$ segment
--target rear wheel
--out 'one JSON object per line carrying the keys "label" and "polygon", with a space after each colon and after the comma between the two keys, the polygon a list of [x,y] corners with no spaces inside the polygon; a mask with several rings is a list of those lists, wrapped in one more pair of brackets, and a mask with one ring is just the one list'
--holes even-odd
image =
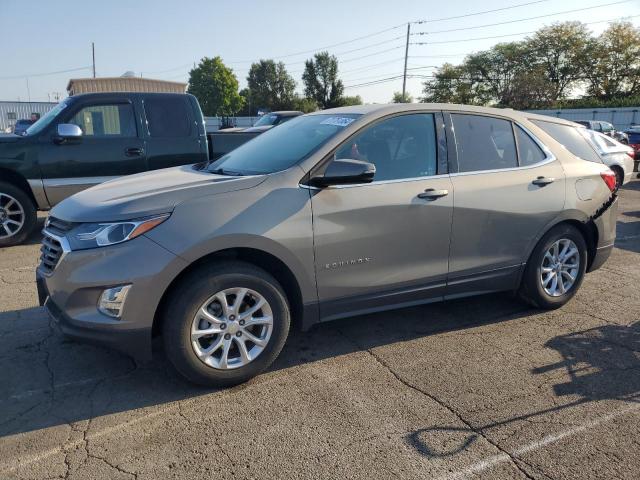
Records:
{"label": "rear wheel", "polygon": [[209,386],[231,386],[248,380],[268,367],[279,354],[287,338],[290,324],[290,313],[284,292],[276,280],[266,272],[249,264],[238,262],[226,262],[221,264],[204,266],[191,273],[172,294],[165,315],[163,326],[163,339],[168,358],[180,373],[193,382]]}
{"label": "rear wheel", "polygon": [[4,247],[18,244],[26,240],[36,226],[37,220],[36,210],[29,196],[22,190],[6,182],[0,182],[0,247]]}
{"label": "rear wheel", "polygon": [[520,291],[522,297],[531,304],[539,308],[552,309],[558,308],[565,304],[575,295],[583,280],[586,270],[587,258],[587,245],[580,231],[570,225],[559,225],[548,232],[540,241],[535,248],[526,266]]}

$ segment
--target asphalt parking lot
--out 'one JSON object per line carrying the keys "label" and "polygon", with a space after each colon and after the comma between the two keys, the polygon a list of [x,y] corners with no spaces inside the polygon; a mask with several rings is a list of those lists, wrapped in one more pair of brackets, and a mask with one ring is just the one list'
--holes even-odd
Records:
{"label": "asphalt parking lot", "polygon": [[225,390],[208,390],[190,385],[174,374],[159,349],[152,364],[138,365],[117,352],[64,339],[37,305],[34,276],[39,247],[37,234],[26,245],[0,250],[0,479],[91,478],[115,479],[200,478],[510,478],[638,478],[640,438],[640,180],[635,180],[621,192],[617,247],[604,268],[588,276],[576,298],[562,310],[547,312],[530,309],[507,295],[493,295],[366,316],[320,325],[305,334],[294,334],[274,367],[247,384]]}

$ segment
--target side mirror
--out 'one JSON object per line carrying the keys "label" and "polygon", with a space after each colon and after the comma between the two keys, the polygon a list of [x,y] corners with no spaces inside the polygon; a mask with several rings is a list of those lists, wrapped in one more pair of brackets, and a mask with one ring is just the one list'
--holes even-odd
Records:
{"label": "side mirror", "polygon": [[56,143],[63,143],[69,141],[75,140],[79,140],[83,134],[81,129],[78,125],[72,124],[57,124],[57,135],[55,139]]}
{"label": "side mirror", "polygon": [[311,178],[310,183],[312,186],[325,187],[332,185],[356,184],[363,183],[369,183],[373,181],[376,172],[376,168],[374,164],[364,161],[349,159],[334,159],[326,168],[323,174],[319,174]]}

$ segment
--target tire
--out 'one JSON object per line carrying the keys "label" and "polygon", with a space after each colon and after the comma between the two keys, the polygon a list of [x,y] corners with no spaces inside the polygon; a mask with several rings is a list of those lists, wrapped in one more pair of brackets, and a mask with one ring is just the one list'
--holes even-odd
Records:
{"label": "tire", "polygon": [[[290,326],[290,310],[285,293],[277,281],[265,271],[247,263],[227,261],[203,266],[190,273],[170,295],[163,321],[162,332],[165,351],[170,361],[179,373],[192,382],[205,386],[228,387],[247,381],[269,367],[279,354],[286,341]],[[265,320],[271,312],[272,323],[242,327],[240,318],[256,305],[260,297],[267,303],[248,318],[245,322]],[[242,294],[240,289],[246,289],[243,304],[238,309],[230,308],[231,315],[224,315],[220,301],[213,296],[223,291],[225,299],[231,308]],[[198,330],[219,329],[225,328],[218,333],[200,337],[192,342],[192,327]],[[231,346],[227,348],[226,344],[207,357],[202,353],[220,342],[228,342]],[[241,356],[239,347],[241,340],[252,359],[247,362]],[[266,337],[266,343],[263,347],[249,341],[249,334],[258,340]],[[204,318],[200,312],[203,305],[211,315]],[[222,361],[225,350],[229,358],[226,367]],[[206,321],[215,318],[215,323]],[[236,319],[231,321],[234,311]],[[195,352],[197,348],[202,358]]]}
{"label": "tire", "polygon": [[[30,197],[21,189],[11,184],[4,182],[0,182],[0,247],[5,247],[19,244],[25,241],[36,227],[37,221],[37,214],[36,209]],[[19,226],[15,225],[18,220],[21,224]]]}
{"label": "tire", "polygon": [[[588,257],[587,247],[584,237],[578,229],[568,224],[563,224],[555,227],[545,234],[535,247],[527,263],[520,288],[520,296],[526,301],[537,308],[548,309],[555,309],[559,308],[571,300],[580,287],[585,275]],[[577,252],[574,256],[567,258],[565,265],[573,265],[578,258],[580,264],[574,269],[570,269],[568,273],[574,273],[575,279],[569,288],[563,293],[559,280],[555,280],[558,286],[554,296],[546,289],[553,289],[553,276],[547,285],[543,287],[543,263],[547,269],[550,261],[548,256],[545,260],[545,256],[555,243],[564,241],[568,243],[560,243],[560,250],[571,241]],[[565,274],[560,274],[563,280],[563,287],[570,277]],[[545,273],[545,280],[550,273]]]}

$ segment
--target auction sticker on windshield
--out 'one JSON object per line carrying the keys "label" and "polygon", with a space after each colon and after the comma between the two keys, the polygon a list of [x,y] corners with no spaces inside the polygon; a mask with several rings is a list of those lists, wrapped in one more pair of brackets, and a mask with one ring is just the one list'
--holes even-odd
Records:
{"label": "auction sticker on windshield", "polygon": [[321,124],[328,125],[332,125],[341,127],[345,127],[347,126],[355,120],[355,118],[345,117],[329,117],[321,122]]}

